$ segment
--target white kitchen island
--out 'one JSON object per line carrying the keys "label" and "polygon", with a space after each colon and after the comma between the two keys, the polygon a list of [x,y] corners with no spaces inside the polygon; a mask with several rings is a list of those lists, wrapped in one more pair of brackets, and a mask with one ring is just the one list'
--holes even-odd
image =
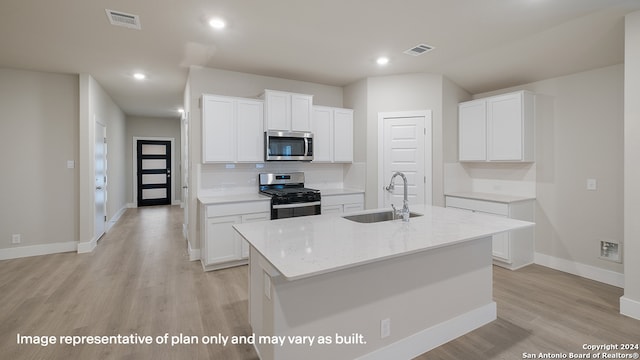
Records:
{"label": "white kitchen island", "polygon": [[492,298],[492,262],[491,235],[532,225],[533,223],[446,208],[414,205],[410,210],[424,216],[414,217],[407,223],[397,220],[374,223],[357,223],[338,216],[321,215],[234,225],[235,230],[250,243],[250,261],[249,318],[255,337],[255,346],[262,359],[410,359],[496,319],[496,305]]}

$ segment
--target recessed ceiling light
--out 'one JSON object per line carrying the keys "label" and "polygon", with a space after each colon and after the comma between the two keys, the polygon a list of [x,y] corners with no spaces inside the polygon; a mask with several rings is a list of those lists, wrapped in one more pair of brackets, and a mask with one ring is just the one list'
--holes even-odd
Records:
{"label": "recessed ceiling light", "polygon": [[389,60],[387,57],[379,57],[376,61],[378,65],[382,65],[381,66],[388,64]]}
{"label": "recessed ceiling light", "polygon": [[210,26],[216,29],[222,29],[226,27],[226,22],[225,24],[224,20],[217,18],[209,20],[209,24]]}
{"label": "recessed ceiling light", "polygon": [[135,73],[134,72],[133,77],[138,80],[142,80],[146,79],[146,75],[142,73]]}

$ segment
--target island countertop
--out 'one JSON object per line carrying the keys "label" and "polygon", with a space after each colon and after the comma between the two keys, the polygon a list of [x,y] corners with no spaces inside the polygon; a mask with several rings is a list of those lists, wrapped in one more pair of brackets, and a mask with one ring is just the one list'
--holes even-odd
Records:
{"label": "island countertop", "polygon": [[[410,211],[424,215],[411,218],[408,223],[398,220],[370,223],[359,223],[348,220],[338,215],[327,215],[309,216],[234,225],[235,230],[288,280],[296,280],[391,258],[429,250],[486,237],[502,232],[533,226],[534,223],[455,209],[424,205],[411,205]],[[353,213],[348,215],[383,211],[389,209],[379,209]]]}

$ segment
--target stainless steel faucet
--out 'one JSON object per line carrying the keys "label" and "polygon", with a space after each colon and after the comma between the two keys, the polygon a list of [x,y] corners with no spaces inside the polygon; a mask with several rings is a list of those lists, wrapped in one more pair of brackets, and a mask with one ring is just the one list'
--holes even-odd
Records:
{"label": "stainless steel faucet", "polygon": [[393,209],[394,216],[401,216],[404,222],[408,222],[410,217],[410,211],[408,205],[408,182],[406,176],[401,172],[395,172],[392,177],[389,185],[385,189],[390,192],[394,191],[395,185],[394,180],[396,176],[400,176],[404,183],[404,191],[403,206],[402,210],[397,210],[393,204],[391,205]]}

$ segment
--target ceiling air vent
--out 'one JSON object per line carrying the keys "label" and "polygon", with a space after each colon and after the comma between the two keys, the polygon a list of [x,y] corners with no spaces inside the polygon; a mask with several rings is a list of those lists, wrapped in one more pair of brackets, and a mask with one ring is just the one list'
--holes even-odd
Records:
{"label": "ceiling air vent", "polygon": [[418,56],[430,51],[434,49],[434,47],[429,45],[423,44],[419,44],[403,52],[406,54],[414,56]]}
{"label": "ceiling air vent", "polygon": [[135,15],[117,11],[106,9],[106,12],[109,20],[112,25],[119,26],[127,27],[128,28],[140,30],[141,26],[140,20],[138,15]]}

